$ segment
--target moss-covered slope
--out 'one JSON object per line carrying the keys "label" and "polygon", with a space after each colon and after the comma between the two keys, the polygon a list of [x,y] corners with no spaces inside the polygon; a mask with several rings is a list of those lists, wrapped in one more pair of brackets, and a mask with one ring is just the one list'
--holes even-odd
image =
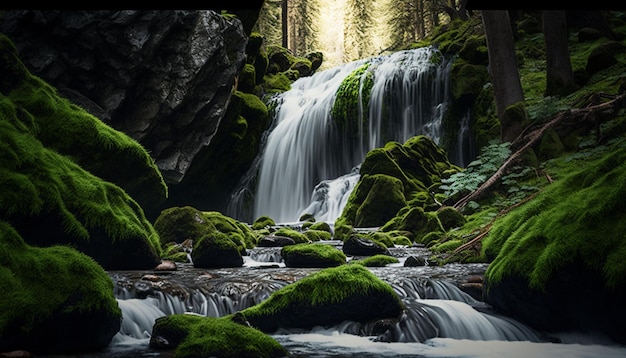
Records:
{"label": "moss-covered slope", "polygon": [[[3,71],[0,90],[0,218],[9,222],[27,243],[39,246],[51,246],[57,244],[68,244],[91,256],[107,269],[153,268],[158,263],[161,250],[158,236],[137,201],[119,186],[95,175],[78,164],[82,163],[91,168],[102,168],[101,173],[107,172],[107,168],[122,168],[133,162],[134,172],[138,176],[136,184],[145,189],[147,194],[154,193],[149,186],[142,186],[142,175],[156,178],[146,154],[141,147],[120,133],[112,130],[93,117],[59,97],[45,83],[30,75],[16,56],[15,49],[7,38],[0,36],[0,67]],[[137,161],[113,161],[130,154],[139,155],[144,164],[143,171]],[[116,157],[105,153],[116,153]]]}

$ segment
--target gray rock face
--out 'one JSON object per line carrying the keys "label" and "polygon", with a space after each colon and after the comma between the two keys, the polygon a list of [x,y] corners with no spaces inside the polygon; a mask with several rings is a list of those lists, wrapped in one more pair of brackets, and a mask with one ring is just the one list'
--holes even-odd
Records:
{"label": "gray rock face", "polygon": [[214,135],[228,105],[236,76],[243,65],[247,37],[239,20],[226,18],[211,10],[175,11],[128,10],[124,11],[5,11],[0,24],[0,31],[10,38],[17,47],[19,56],[31,72],[57,88],[60,93],[113,127],[126,133],[143,145],[151,154],[167,183],[177,183],[182,180],[193,158],[203,146],[208,145]]}

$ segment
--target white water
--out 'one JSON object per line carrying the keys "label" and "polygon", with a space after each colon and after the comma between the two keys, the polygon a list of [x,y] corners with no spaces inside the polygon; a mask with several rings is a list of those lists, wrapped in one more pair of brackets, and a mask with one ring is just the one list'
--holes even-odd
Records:
{"label": "white water", "polygon": [[[359,335],[351,333],[368,326],[354,322],[344,322],[333,327],[315,327],[310,330],[280,330],[270,335],[290,352],[291,357],[311,358],[318,357],[476,357],[484,358],[561,357],[565,358],[626,357],[626,347],[612,344],[605,338],[588,334],[566,333],[550,334],[565,343],[549,343],[541,340],[535,331],[512,319],[482,312],[476,309],[481,303],[460,290],[451,282],[429,279],[425,280],[403,279],[401,283],[392,285],[405,302],[406,314],[390,335],[391,341],[380,341],[377,336]],[[122,327],[104,354],[111,357],[158,356],[168,353],[150,351],[149,344],[152,328],[156,319],[170,314],[189,313],[213,317],[220,317],[237,311],[262,301],[283,285],[276,284],[265,289],[248,292],[238,297],[229,297],[215,293],[205,294],[195,290],[187,300],[157,292],[155,296],[143,299],[131,298],[128,291],[116,290],[123,316]]]}
{"label": "white water", "polygon": [[[254,207],[254,219],[265,214],[278,222],[295,222],[304,213],[314,214],[317,221],[333,222],[340,213],[351,190],[358,179],[358,173],[352,173],[363,161],[367,152],[390,141],[404,142],[415,135],[426,134],[437,143],[441,135],[440,124],[446,108],[449,65],[447,61],[436,64],[432,63],[432,55],[441,55],[433,48],[421,48],[416,50],[400,51],[388,56],[374,57],[350,63],[317,73],[312,76],[299,79],[292,84],[292,89],[282,94],[277,100],[277,111],[274,124],[263,151],[258,176]],[[360,125],[355,140],[350,140],[356,133],[341,133],[332,121],[331,112],[337,90],[345,77],[365,63],[371,64],[368,70],[373,76],[373,85],[368,108],[359,108],[360,116],[358,123],[362,123],[363,116],[367,113],[367,129]]]}

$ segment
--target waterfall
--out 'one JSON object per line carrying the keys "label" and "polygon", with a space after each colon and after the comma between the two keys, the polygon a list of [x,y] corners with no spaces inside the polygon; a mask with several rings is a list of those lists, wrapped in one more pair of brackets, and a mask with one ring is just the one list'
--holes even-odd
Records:
{"label": "waterfall", "polygon": [[[441,136],[441,122],[447,104],[449,61],[442,60],[441,52],[433,48],[428,47],[397,52],[387,56],[373,57],[353,62],[299,79],[293,83],[291,89],[276,97],[276,115],[260,157],[254,200],[254,210],[252,220],[263,215],[269,216],[277,222],[294,222],[304,213],[313,214],[317,220],[334,221],[340,213],[350,191],[358,179],[358,173],[353,174],[369,151],[391,141],[403,142],[417,134],[427,134],[437,143]],[[331,116],[338,89],[346,78],[365,65],[369,65],[360,77],[358,119],[350,118],[359,128],[349,128],[350,133],[342,132]],[[367,96],[365,85],[366,79],[370,79],[369,101],[364,101]],[[239,190],[237,196],[246,192]]]}

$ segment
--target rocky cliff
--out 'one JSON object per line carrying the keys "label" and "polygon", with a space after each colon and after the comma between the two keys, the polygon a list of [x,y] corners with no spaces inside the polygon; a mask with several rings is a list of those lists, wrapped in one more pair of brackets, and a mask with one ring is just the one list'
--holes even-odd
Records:
{"label": "rocky cliff", "polygon": [[247,36],[240,20],[236,17],[223,16],[212,10],[166,11],[131,10],[75,11],[5,11],[1,18],[0,30],[16,44],[19,56],[32,73],[56,87],[61,94],[113,127],[126,133],[146,148],[154,159],[167,184],[180,183],[198,150],[210,143],[228,106],[237,75],[243,65]]}

